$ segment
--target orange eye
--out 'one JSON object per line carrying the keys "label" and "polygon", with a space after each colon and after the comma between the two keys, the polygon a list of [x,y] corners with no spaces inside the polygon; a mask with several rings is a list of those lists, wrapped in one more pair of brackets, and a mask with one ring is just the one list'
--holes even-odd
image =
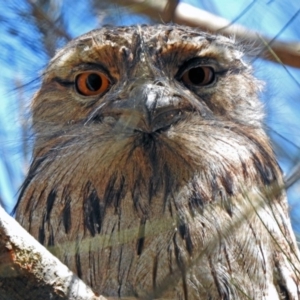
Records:
{"label": "orange eye", "polygon": [[102,94],[108,90],[110,86],[110,82],[106,75],[102,73],[93,71],[89,71],[80,74],[77,76],[75,81],[77,90],[81,95],[88,96],[98,95]]}
{"label": "orange eye", "polygon": [[213,82],[215,78],[215,74],[214,70],[210,67],[204,66],[192,68],[188,70],[183,74],[182,79],[183,83],[188,84],[186,85],[203,86],[208,85]]}

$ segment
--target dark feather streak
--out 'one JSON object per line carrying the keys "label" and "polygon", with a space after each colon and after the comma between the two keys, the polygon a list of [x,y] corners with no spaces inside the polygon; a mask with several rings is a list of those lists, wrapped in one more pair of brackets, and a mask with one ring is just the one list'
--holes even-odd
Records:
{"label": "dark feather streak", "polygon": [[110,178],[110,179],[106,187],[104,195],[104,199],[105,207],[109,207],[112,205],[115,207],[116,213],[119,209],[120,205],[120,201],[124,196],[126,191],[124,188],[125,183],[125,179],[122,175],[119,179],[116,174],[113,174]]}
{"label": "dark feather streak", "polygon": [[49,222],[50,218],[50,216],[56,197],[56,191],[53,189],[52,189],[47,198],[46,209],[45,221]]}
{"label": "dark feather streak", "polygon": [[183,223],[179,225],[178,228],[179,233],[182,238],[183,239],[184,239],[186,244],[186,248],[189,254],[192,255],[193,247],[193,245],[189,230],[187,224]]}
{"label": "dark feather streak", "polygon": [[76,269],[78,277],[81,278],[82,278],[82,270],[81,263],[80,252],[78,248],[75,255],[75,257]]}
{"label": "dark feather streak", "polygon": [[88,183],[86,189],[87,196],[84,199],[83,207],[84,221],[85,227],[88,229],[92,236],[95,236],[96,233],[100,233],[102,224],[102,219],[104,214],[104,210],[101,206],[100,204],[100,200],[98,197],[96,190],[92,187],[90,183]]}
{"label": "dark feather streak", "polygon": [[[264,185],[270,185],[273,181],[275,176],[274,175],[272,171],[268,166],[273,164],[268,164],[268,161],[266,164],[266,161],[262,162],[258,157],[257,155],[253,154],[253,158],[254,164],[259,174]],[[267,160],[267,158],[264,159]]]}
{"label": "dark feather streak", "polygon": [[145,227],[146,219],[144,218],[142,218],[140,224],[138,236],[137,245],[137,255],[141,255],[144,245],[145,235]]}
{"label": "dark feather streak", "polygon": [[65,201],[65,205],[62,212],[62,218],[65,231],[65,233],[69,233],[69,232],[71,228],[71,198],[68,196],[66,196]]}
{"label": "dark feather streak", "polygon": [[177,265],[181,273],[182,285],[184,296],[184,300],[188,300],[188,291],[186,279],[186,268],[183,261],[182,262],[181,252],[177,244],[176,237],[176,233],[175,233],[173,238],[173,242],[175,255]]}
{"label": "dark feather streak", "polygon": [[42,244],[44,244],[45,238],[45,224],[46,223],[42,222],[40,227],[39,230],[38,237],[38,241]]}

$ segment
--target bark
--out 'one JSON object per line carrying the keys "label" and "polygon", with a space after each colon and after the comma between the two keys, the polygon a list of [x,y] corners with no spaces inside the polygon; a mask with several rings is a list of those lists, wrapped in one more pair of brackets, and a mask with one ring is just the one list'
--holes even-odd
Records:
{"label": "bark", "polygon": [[93,291],[55,257],[40,244],[11,217],[0,206],[0,294],[2,300],[19,300],[50,299],[54,300],[58,299],[81,300],[103,300],[108,299],[101,296],[95,295]]}

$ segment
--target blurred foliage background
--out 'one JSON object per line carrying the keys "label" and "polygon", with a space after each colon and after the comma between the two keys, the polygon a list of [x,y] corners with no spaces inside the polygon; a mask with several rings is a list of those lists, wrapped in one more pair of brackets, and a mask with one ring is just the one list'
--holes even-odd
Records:
{"label": "blurred foliage background", "polygon": [[[144,4],[159,5],[164,1],[153,0],[143,1],[126,1],[88,0],[84,1],[62,0],[0,0],[0,148],[0,201],[7,211],[11,211],[16,201],[19,189],[29,166],[34,138],[30,128],[30,100],[40,84],[42,70],[56,50],[73,38],[90,30],[100,27],[105,24],[118,25],[151,24],[164,21],[164,17]],[[300,232],[300,185],[299,181],[300,163],[300,69],[269,61],[253,56],[254,51],[251,56],[257,77],[266,82],[265,90],[261,97],[266,106],[266,127],[272,140],[280,164],[284,172],[288,187],[288,195],[293,225],[296,232]],[[185,1],[170,1],[169,20],[172,20],[172,13],[178,4],[187,4],[225,18],[233,24],[240,24],[265,36],[272,40],[288,42],[297,41],[300,56],[300,2],[280,0],[239,1],[229,0],[187,0]],[[245,37],[243,41],[251,46],[252,42]]]}

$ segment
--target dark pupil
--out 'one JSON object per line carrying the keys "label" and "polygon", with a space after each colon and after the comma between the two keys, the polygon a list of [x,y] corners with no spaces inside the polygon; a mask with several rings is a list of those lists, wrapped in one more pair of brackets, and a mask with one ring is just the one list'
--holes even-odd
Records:
{"label": "dark pupil", "polygon": [[95,91],[99,90],[102,84],[102,80],[100,76],[98,74],[92,73],[87,77],[86,82],[87,88],[91,91]]}
{"label": "dark pupil", "polygon": [[197,68],[190,69],[188,75],[190,82],[195,85],[200,84],[204,81],[205,77],[205,73],[201,67],[197,67]]}

